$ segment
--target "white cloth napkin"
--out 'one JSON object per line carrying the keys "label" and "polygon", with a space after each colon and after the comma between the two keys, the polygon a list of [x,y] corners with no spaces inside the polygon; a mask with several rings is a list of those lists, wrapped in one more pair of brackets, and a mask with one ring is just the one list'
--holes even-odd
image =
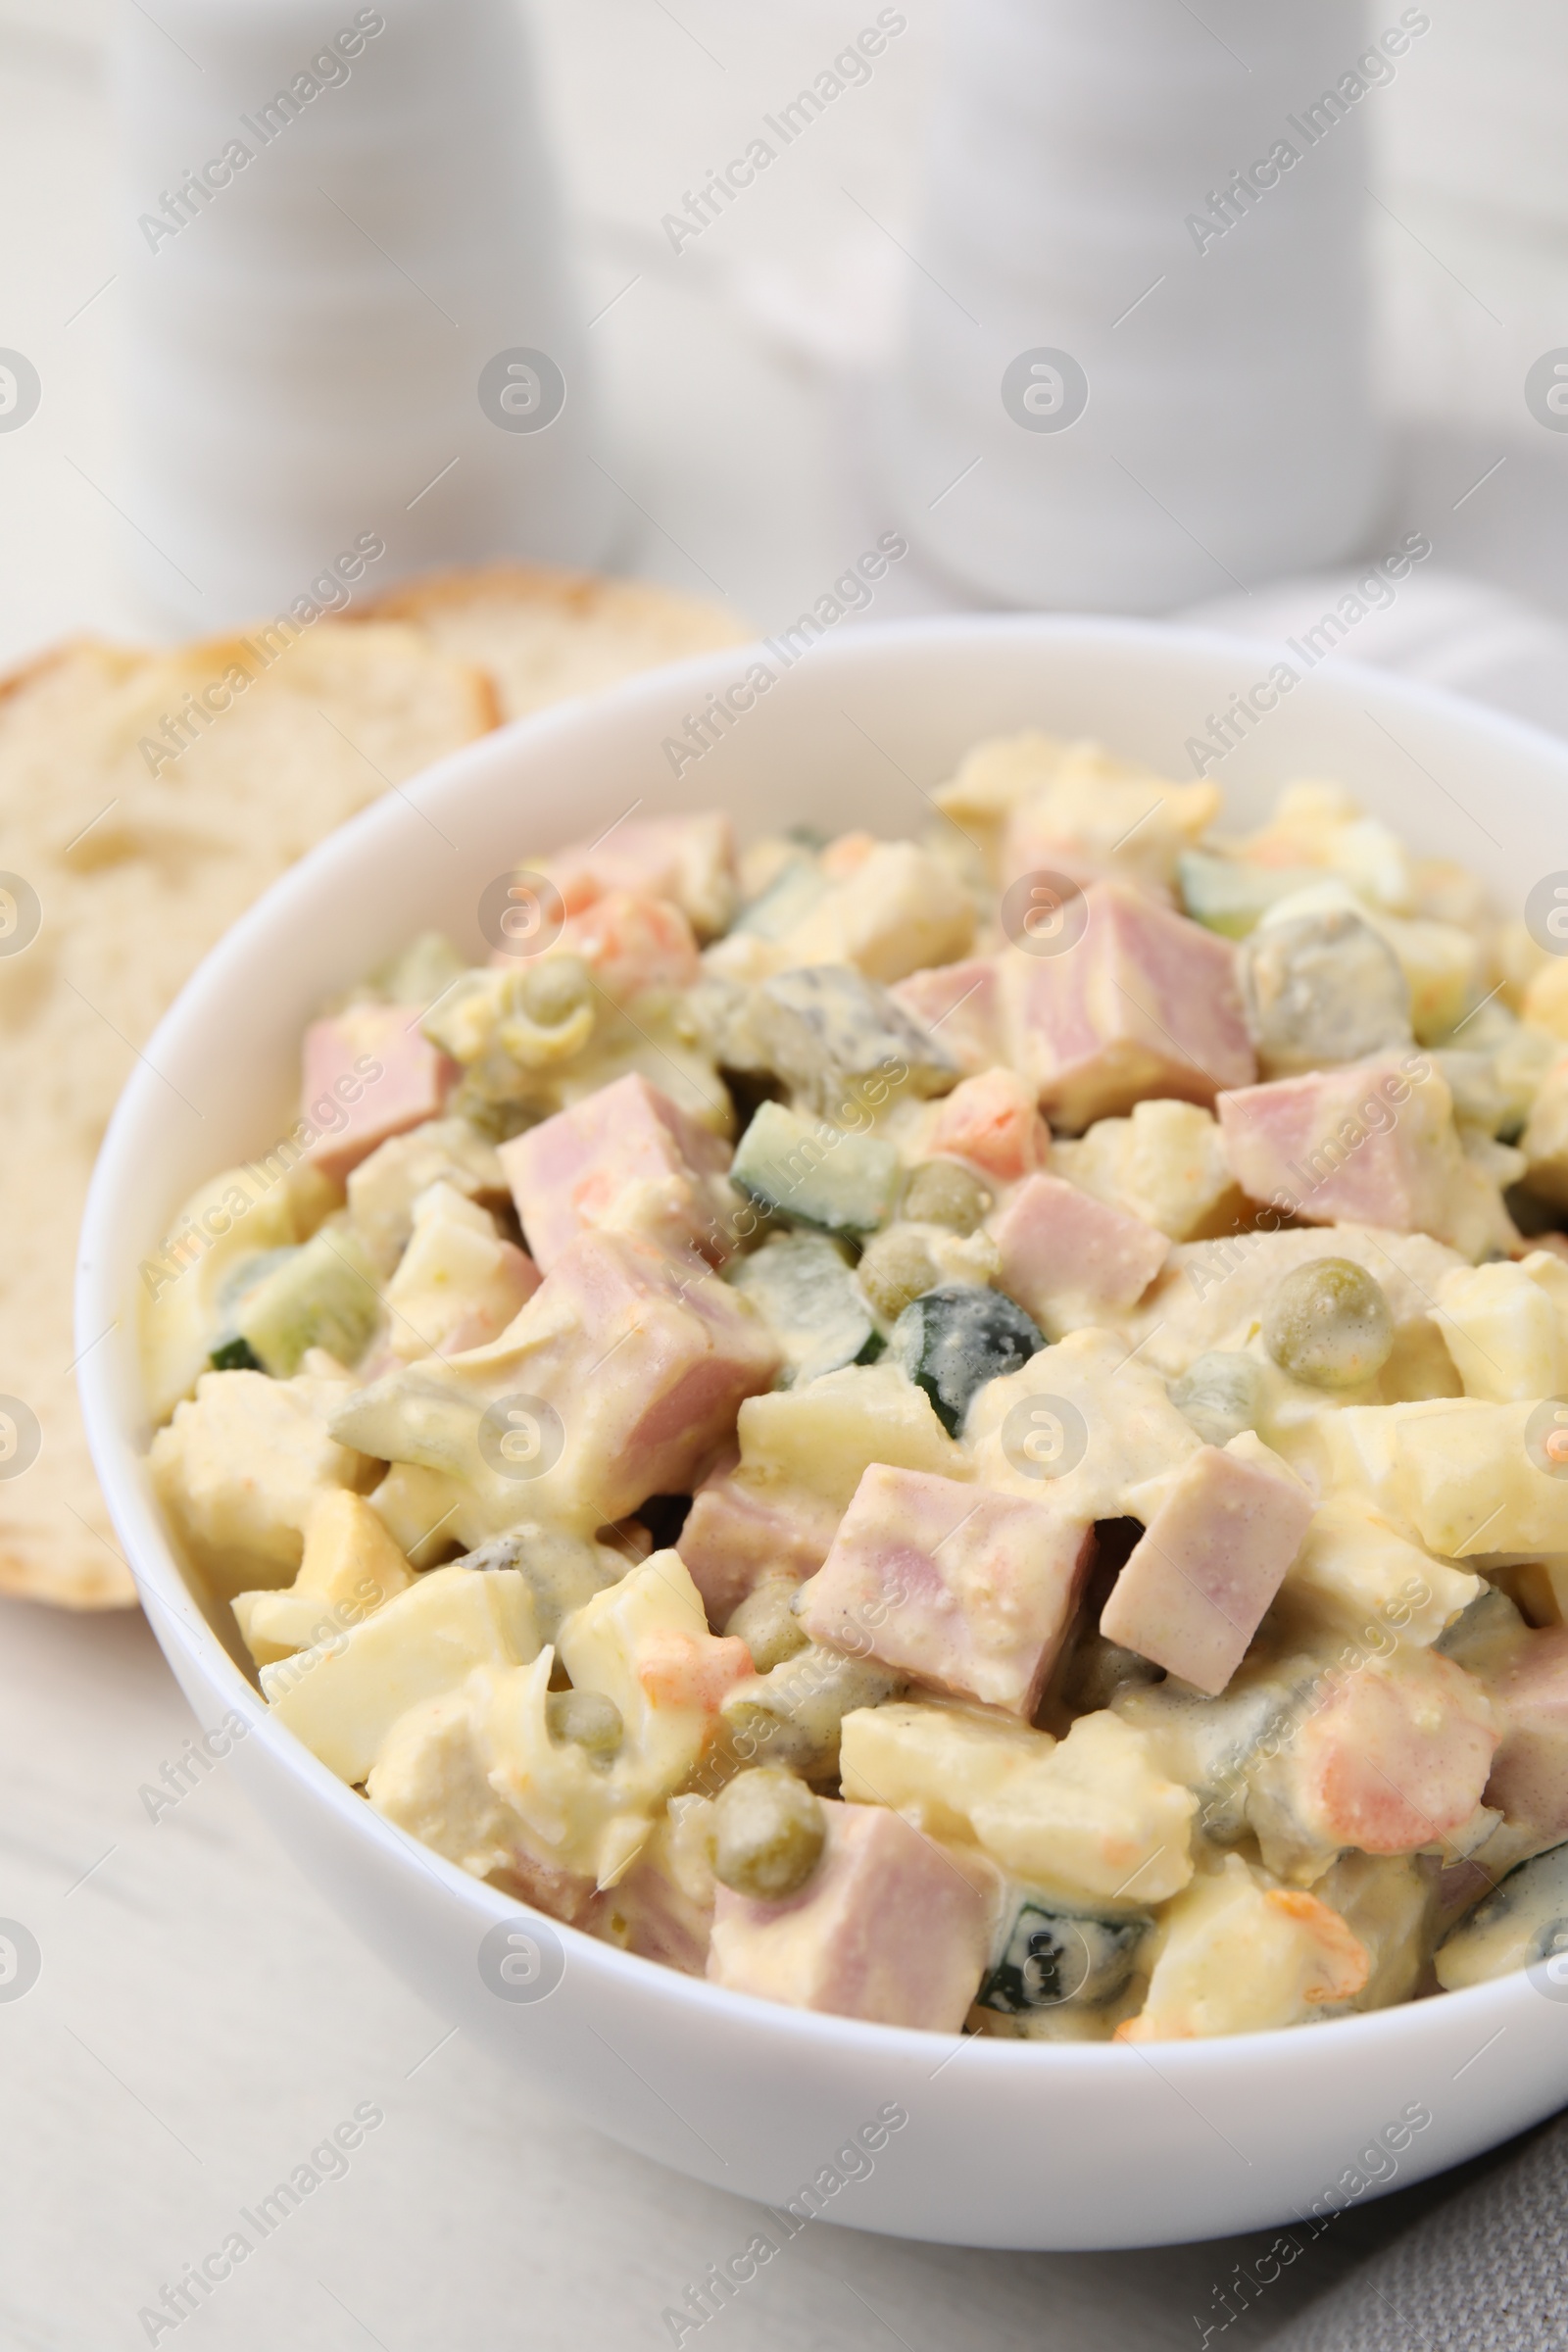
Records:
{"label": "white cloth napkin", "polygon": [[[1559,734],[1568,735],[1568,628],[1525,602],[1492,585],[1424,564],[1396,586],[1383,577],[1375,592],[1391,600],[1352,621],[1326,659],[1370,662],[1475,699]],[[1186,610],[1181,618],[1280,645],[1319,625],[1326,614],[1347,612],[1343,599],[1370,606],[1372,595],[1356,596],[1357,583],[1368,579],[1365,568],[1288,579],[1248,595],[1211,600]]]}
{"label": "white cloth napkin", "polygon": [[1561,2352],[1568,2339],[1568,2119],[1560,2119],[1481,2181],[1434,2210],[1267,2341],[1267,2352]]}

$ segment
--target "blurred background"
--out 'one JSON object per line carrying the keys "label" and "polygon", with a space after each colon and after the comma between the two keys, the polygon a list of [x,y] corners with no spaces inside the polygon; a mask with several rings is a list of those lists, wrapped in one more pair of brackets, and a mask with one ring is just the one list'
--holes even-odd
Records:
{"label": "blurred background", "polygon": [[[700,233],[673,250],[664,220],[859,28],[818,0],[770,18],[710,0],[533,0],[534,102],[561,190],[563,261],[593,384],[602,510],[580,527],[581,553],[728,603],[767,631],[794,615],[889,521],[958,536],[988,472],[948,492],[939,444],[925,477],[907,461],[890,482],[884,396],[911,291],[943,307],[927,273],[955,214],[972,206],[1000,268],[1024,272],[1042,345],[1053,342],[1049,246],[989,188],[956,184],[951,151],[928,160],[933,114],[962,90],[969,39],[1007,11],[949,12],[916,1],[869,72]],[[1559,134],[1568,25],[1552,0],[1447,0],[1347,126],[1364,148],[1372,385],[1389,458],[1351,555],[1426,530],[1441,567],[1568,613],[1568,577],[1555,558],[1568,513],[1568,440],[1526,406],[1526,376],[1568,336],[1568,157]],[[36,366],[45,394],[26,433],[0,441],[0,659],[84,626],[136,634],[169,621],[182,590],[150,542],[169,543],[127,448],[126,346],[139,303],[131,191],[117,164],[110,68],[112,0],[5,0],[0,9],[0,171],[9,208],[3,336]],[[1176,598],[1124,598],[1136,610],[1253,594],[1298,566],[1287,543],[1270,568],[1266,539],[1242,567],[1218,540],[1181,569]],[[958,578],[950,564],[906,563],[890,577],[878,613],[1034,598],[1001,593],[981,563]],[[1202,22],[1171,0],[1169,14],[1217,73],[1211,100],[1186,92],[1169,105],[1224,107],[1250,76],[1231,35],[1249,12],[1216,2]],[[201,85],[178,41],[188,11],[146,12],[123,0],[143,81],[135,103],[147,130],[149,63],[162,50],[170,90]],[[1178,471],[1146,477],[1152,539],[1191,557]],[[327,113],[368,99],[378,60],[361,59],[361,91],[332,91],[293,137],[327,139]],[[1280,417],[1279,466],[1290,471],[1299,419]],[[1119,332],[1136,335],[1172,298],[1164,288]],[[1139,284],[1101,288],[1106,321]],[[373,369],[357,388],[370,426],[378,397]],[[447,490],[428,498],[436,540]],[[1400,19],[1388,5],[1365,37]],[[431,336],[453,331],[428,308]]]}

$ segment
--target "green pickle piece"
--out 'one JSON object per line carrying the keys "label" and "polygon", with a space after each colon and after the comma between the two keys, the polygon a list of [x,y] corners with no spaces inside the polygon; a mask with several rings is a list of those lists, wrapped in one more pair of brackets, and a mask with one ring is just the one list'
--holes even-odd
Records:
{"label": "green pickle piece", "polygon": [[760,1204],[795,1223],[849,1236],[873,1233],[889,1220],[897,1198],[901,1165],[895,1147],[872,1137],[837,1131],[826,1123],[804,1117],[775,1102],[760,1104],[740,1142],[730,1171],[731,1180]]}
{"label": "green pickle piece", "polygon": [[1021,2015],[1066,2005],[1102,2007],[1122,1991],[1134,1972],[1139,1946],[1153,1923],[1147,1913],[1116,1919],[1071,1912],[1045,1897],[1029,1894],[1020,1901],[998,1956],[977,1994],[978,2005],[1003,2014]]}
{"label": "green pickle piece", "polygon": [[1027,1313],[1000,1293],[978,1284],[942,1285],[913,1299],[898,1317],[889,1345],[889,1354],[927,1395],[949,1434],[956,1437],[975,1393],[990,1380],[1015,1372],[1046,1345],[1045,1337]]}
{"label": "green pickle piece", "polygon": [[753,1255],[736,1260],[726,1279],[749,1298],[779,1341],[786,1359],[779,1386],[802,1385],[829,1371],[863,1360],[881,1348],[868,1310],[855,1284],[843,1248],[824,1234],[803,1231],[779,1235]]}
{"label": "green pickle piece", "polygon": [[1177,877],[1185,913],[1207,928],[1232,940],[1248,937],[1270,906],[1325,879],[1322,870],[1306,868],[1272,868],[1195,850],[1182,853],[1177,860]]}
{"label": "green pickle piece", "polygon": [[236,1337],[248,1345],[264,1369],[276,1378],[291,1378],[309,1348],[322,1348],[347,1366],[359,1362],[379,1325],[382,1311],[374,1263],[358,1236],[348,1228],[327,1226],[274,1267],[245,1297],[236,1315]]}

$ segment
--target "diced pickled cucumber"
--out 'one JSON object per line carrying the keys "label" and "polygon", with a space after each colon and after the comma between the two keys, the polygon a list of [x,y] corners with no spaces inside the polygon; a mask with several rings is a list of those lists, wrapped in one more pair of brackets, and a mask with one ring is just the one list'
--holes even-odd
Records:
{"label": "diced pickled cucumber", "polygon": [[852,1116],[858,1121],[896,1094],[922,1098],[947,1092],[961,1074],[942,1044],[901,1007],[886,990],[849,965],[817,965],[782,972],[756,988],[749,1024],[771,1067],[796,1097],[833,1118]]}
{"label": "diced pickled cucumber", "polygon": [[745,906],[731,930],[769,940],[780,939],[804,919],[830,885],[812,857],[803,855],[789,858],[768,886]]}
{"label": "diced pickled cucumber", "polygon": [[778,1386],[796,1386],[880,1351],[880,1341],[840,1248],[824,1234],[801,1232],[780,1236],[752,1256],[738,1260],[727,1279],[749,1298],[779,1341],[786,1362]]}
{"label": "diced pickled cucumber", "polygon": [[1511,1870],[1470,1915],[1449,1932],[1436,1954],[1436,1973],[1445,1989],[1457,1989],[1540,1962],[1557,1962],[1549,1977],[1553,1990],[1568,1978],[1568,1844],[1560,1844]]}
{"label": "diced pickled cucumber", "polygon": [[234,1371],[241,1370],[262,1371],[266,1369],[245,1339],[235,1338],[215,1348],[211,1352],[209,1360],[210,1366],[214,1371]]}
{"label": "diced pickled cucumber", "polygon": [[1102,2006],[1122,1991],[1133,1972],[1139,1947],[1153,1922],[1147,1913],[1115,1919],[1069,1912],[1040,1896],[1025,1894],[1012,1918],[999,1955],[976,1996],[980,2006],[1011,2016],[1064,2005]]}
{"label": "diced pickled cucumber", "polygon": [[610,1547],[598,1545],[565,1530],[539,1523],[527,1522],[469,1550],[453,1564],[483,1572],[518,1571],[531,1598],[535,1626],[542,1644],[556,1642],[563,1622],[623,1572],[624,1564]]}
{"label": "diced pickled cucumber", "polygon": [[1272,868],[1218,857],[1200,851],[1187,851],[1178,858],[1178,882],[1186,914],[1212,930],[1233,940],[1248,936],[1270,905],[1323,879],[1316,870],[1301,868]]}
{"label": "diced pickled cucumber", "polygon": [[290,1378],[308,1349],[320,1347],[348,1366],[363,1356],[382,1318],[374,1264],[361,1239],[346,1227],[326,1227],[300,1249],[291,1251],[244,1297],[236,1318],[236,1336],[247,1343],[265,1370],[278,1378]]}
{"label": "diced pickled cucumber", "polygon": [[734,1685],[721,1704],[721,1721],[742,1763],[776,1764],[810,1780],[828,1779],[838,1771],[842,1720],[857,1709],[879,1705],[904,1688],[903,1680],[872,1659],[848,1656],[815,1643],[809,1644],[769,1671]]}
{"label": "diced pickled cucumber", "polygon": [[824,1122],[812,1121],[775,1102],[763,1102],[754,1116],[738,1148],[730,1171],[731,1179],[755,1200],[787,1218],[827,1232],[854,1235],[874,1232],[890,1218],[899,1188],[901,1166],[895,1147],[872,1137],[840,1132]]}
{"label": "diced pickled cucumber", "polygon": [[1182,1376],[1166,1384],[1170,1400],[1209,1446],[1223,1446],[1244,1430],[1257,1430],[1265,1409],[1265,1381],[1262,1369],[1250,1356],[1232,1350],[1213,1350],[1198,1356]]}
{"label": "diced pickled cucumber", "polygon": [[955,1284],[938,1287],[910,1302],[897,1319],[889,1346],[889,1354],[926,1394],[950,1435],[956,1436],[976,1391],[991,1380],[1016,1371],[1046,1345],[1043,1333],[1021,1308],[999,1293],[979,1285]]}

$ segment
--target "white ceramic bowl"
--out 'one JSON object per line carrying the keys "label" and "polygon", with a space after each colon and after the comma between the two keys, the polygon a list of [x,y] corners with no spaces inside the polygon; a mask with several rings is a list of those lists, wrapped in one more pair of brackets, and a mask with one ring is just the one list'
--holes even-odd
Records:
{"label": "white ceramic bowl", "polygon": [[[248,1727],[234,1764],[306,1873],[385,1960],[508,2067],[522,2067],[561,2103],[624,2143],[713,2184],[780,2204],[819,2176],[826,2218],[910,2237],[1015,2247],[1085,2248],[1177,2240],[1286,2221],[1449,2166],[1542,2117],[1568,2097],[1568,2005],[1544,1996],[1524,1975],[1410,2006],[1291,2033],[1129,2048],[955,2040],[796,2011],[710,1987],[532,1916],[404,1838],[275,1725],[233,1659],[233,1637],[178,1564],[143,1469],[148,1431],[132,1342],[138,1265],[197,1181],[269,1144],[292,1115],[300,1032],[318,1003],[419,929],[436,923],[480,954],[474,906],[486,882],[532,849],[597,832],[621,814],[722,805],[747,831],[802,819],[903,835],[930,819],[929,794],[977,739],[1026,727],[1093,736],[1170,774],[1192,773],[1186,743],[1271,669],[1272,656],[1241,641],[1100,619],[975,618],[862,629],[818,642],[786,673],[775,655],[728,651],[486,737],[360,815],[277,883],[204,963],[156,1034],[118,1106],[91,1189],[80,1252],[77,1328],[86,1352],[78,1375],[96,1467],[160,1642],[204,1726],[234,1710]],[[1418,846],[1475,865],[1512,910],[1541,872],[1568,863],[1568,747],[1458,702],[1353,667],[1304,676],[1219,768],[1235,816],[1255,821],[1282,779],[1336,775]],[[776,675],[748,712],[677,779],[665,741],[760,658]],[[541,1999],[524,1951],[508,1984],[479,1953],[486,1933],[510,1919],[562,1954],[560,1982]],[[835,2188],[834,2153],[892,2102],[908,2113],[863,2177]],[[1403,2150],[1358,2164],[1358,2153],[1391,2124]],[[1411,2136],[1397,2123],[1413,2107],[1432,2119]]]}

